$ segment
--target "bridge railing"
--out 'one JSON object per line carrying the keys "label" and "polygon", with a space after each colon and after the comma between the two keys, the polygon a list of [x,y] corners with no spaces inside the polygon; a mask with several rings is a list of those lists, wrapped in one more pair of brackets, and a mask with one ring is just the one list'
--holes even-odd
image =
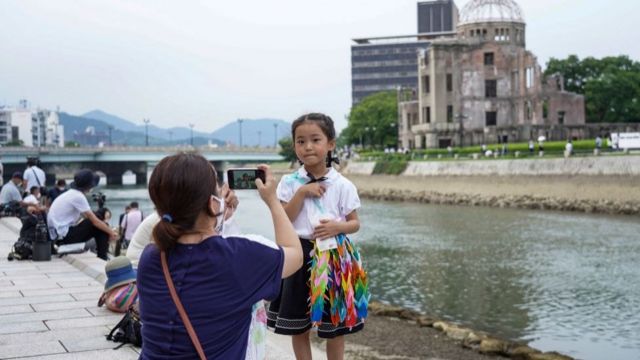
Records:
{"label": "bridge railing", "polygon": [[270,154],[279,152],[279,148],[267,147],[249,147],[227,146],[212,147],[208,146],[199,146],[195,147],[189,146],[106,146],[104,147],[67,147],[63,148],[57,147],[0,147],[0,154],[5,154],[9,155],[16,154],[27,154],[31,155],[44,154],[75,154],[86,154],[130,152],[154,152],[173,153],[183,151],[189,152],[212,153],[223,153],[227,152],[242,153],[255,153]]}

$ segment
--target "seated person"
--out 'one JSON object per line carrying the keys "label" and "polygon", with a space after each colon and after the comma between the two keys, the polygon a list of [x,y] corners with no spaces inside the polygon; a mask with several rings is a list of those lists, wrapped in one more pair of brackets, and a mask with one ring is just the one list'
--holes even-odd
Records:
{"label": "seated person", "polygon": [[51,205],[56,198],[63,193],[68,190],[66,185],[66,181],[64,179],[60,179],[56,182],[56,186],[49,190],[48,194],[48,206],[52,206]]}
{"label": "seated person", "polygon": [[37,205],[39,204],[40,194],[40,187],[38,186],[32,186],[29,192],[29,195],[24,198],[23,202],[30,205]]}
{"label": "seated person", "polygon": [[107,260],[108,242],[117,240],[117,234],[103,221],[99,219],[91,209],[86,194],[98,184],[99,177],[86,168],[77,172],[74,177],[74,182],[71,189],[58,196],[49,210],[47,221],[51,240],[57,241],[58,245],[85,242],[95,237],[97,248],[97,256],[102,259]]}
{"label": "seated person", "polygon": [[20,186],[23,180],[21,172],[15,172],[12,177],[10,181],[5,184],[0,191],[0,204],[8,204],[11,202],[21,202],[22,204],[23,199],[22,199]]}

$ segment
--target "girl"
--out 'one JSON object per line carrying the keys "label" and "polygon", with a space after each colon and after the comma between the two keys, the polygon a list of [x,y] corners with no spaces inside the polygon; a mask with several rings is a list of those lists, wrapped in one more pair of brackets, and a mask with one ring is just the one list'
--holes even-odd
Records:
{"label": "girl", "polygon": [[292,335],[293,348],[297,359],[311,359],[309,332],[312,326],[317,328],[319,337],[327,339],[326,353],[329,359],[342,359],[344,354],[344,335],[357,332],[363,328],[368,298],[366,275],[361,265],[359,254],[344,235],[357,232],[360,225],[356,210],[361,206],[356,187],[331,167],[331,153],[335,148],[335,131],[332,119],[324,114],[310,113],[295,120],[292,125],[292,134],[296,155],[303,165],[297,172],[283,177],[278,186],[277,194],[300,239],[304,257],[304,266],[291,276],[285,279],[279,297],[271,303],[267,315],[267,325],[279,334]]}

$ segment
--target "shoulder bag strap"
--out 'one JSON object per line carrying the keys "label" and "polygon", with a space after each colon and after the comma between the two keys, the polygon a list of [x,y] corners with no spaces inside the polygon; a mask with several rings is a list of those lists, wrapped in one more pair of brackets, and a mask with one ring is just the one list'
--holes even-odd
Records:
{"label": "shoulder bag strap", "polygon": [[37,174],[33,168],[34,167],[29,168],[31,169],[33,174],[34,174],[34,178],[35,177],[39,187],[43,187],[42,186],[40,182]]}
{"label": "shoulder bag strap", "polygon": [[176,306],[185,327],[193,344],[196,349],[201,360],[206,360],[206,357],[193,327],[185,311],[177,294],[168,268],[167,261],[166,253],[163,251],[161,251],[161,261],[164,275],[172,298]]}

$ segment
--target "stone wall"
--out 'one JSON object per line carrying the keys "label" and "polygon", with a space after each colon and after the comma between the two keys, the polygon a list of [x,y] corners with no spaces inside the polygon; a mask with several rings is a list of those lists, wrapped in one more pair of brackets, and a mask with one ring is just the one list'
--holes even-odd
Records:
{"label": "stone wall", "polygon": [[[409,162],[407,168],[403,174],[405,176],[511,176],[515,175],[524,176],[575,175],[602,175],[625,176],[640,176],[640,156],[636,155],[621,156],[583,157],[551,159],[484,160],[436,161],[423,161]],[[375,162],[350,162],[347,168],[342,171],[346,174],[363,175],[371,175],[375,166]]]}

